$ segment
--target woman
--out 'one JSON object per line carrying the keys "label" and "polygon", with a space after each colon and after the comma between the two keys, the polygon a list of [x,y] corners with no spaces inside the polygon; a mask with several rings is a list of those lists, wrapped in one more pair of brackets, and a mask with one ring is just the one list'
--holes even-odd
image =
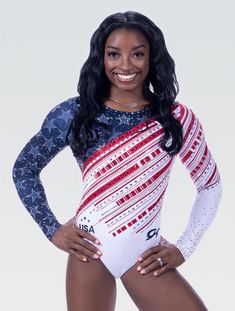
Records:
{"label": "woman", "polygon": [[[174,62],[167,50],[161,30],[148,18],[138,13],[129,11],[108,16],[101,24],[92,36],[89,56],[82,68],[78,85],[79,96],[66,100],[52,109],[46,117],[39,132],[30,139],[17,158],[13,170],[13,178],[19,195],[24,205],[41,228],[48,239],[57,247],[69,253],[66,280],[68,311],[115,310],[116,287],[115,278],[120,278],[137,307],[141,310],[182,310],[193,311],[206,310],[205,305],[192,288],[176,269],[192,254],[202,236],[215,216],[221,197],[222,190],[220,176],[215,162],[207,146],[200,121],[191,109],[181,103],[175,101],[178,91]],[[83,194],[75,217],[64,224],[60,224],[48,206],[44,189],[39,177],[41,170],[51,161],[54,156],[69,144],[83,174]],[[169,243],[160,235],[160,213],[172,166],[177,154],[188,170],[197,190],[197,194],[187,227],[175,243]]]}

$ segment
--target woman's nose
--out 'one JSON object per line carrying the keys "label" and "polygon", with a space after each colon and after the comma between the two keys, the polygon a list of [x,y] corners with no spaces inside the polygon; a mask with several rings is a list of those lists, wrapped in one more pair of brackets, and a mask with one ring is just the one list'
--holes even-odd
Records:
{"label": "woman's nose", "polygon": [[126,70],[131,68],[132,64],[131,60],[129,56],[122,56],[120,66],[121,68]]}

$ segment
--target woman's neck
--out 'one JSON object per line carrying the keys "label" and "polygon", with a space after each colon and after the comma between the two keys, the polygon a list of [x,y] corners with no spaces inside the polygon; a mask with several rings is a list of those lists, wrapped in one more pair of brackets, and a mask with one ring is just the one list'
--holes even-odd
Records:
{"label": "woman's neck", "polygon": [[115,88],[111,88],[109,98],[111,98],[115,99],[120,102],[127,103],[137,102],[141,102],[145,101],[142,90],[141,89],[130,91],[122,90]]}
{"label": "woman's neck", "polygon": [[111,89],[110,91],[110,95],[106,101],[105,100],[105,105],[111,108],[113,108],[121,111],[130,112],[134,112],[142,110],[145,106],[149,105],[149,103],[144,97],[142,92],[140,91],[124,91],[117,89]]}

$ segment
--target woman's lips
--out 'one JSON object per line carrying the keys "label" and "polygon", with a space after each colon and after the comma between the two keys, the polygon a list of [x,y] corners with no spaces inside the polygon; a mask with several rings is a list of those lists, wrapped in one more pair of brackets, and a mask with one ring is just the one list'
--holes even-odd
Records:
{"label": "woman's lips", "polygon": [[135,78],[137,74],[138,73],[128,74],[123,74],[115,73],[116,77],[117,75],[118,80],[122,82],[126,82],[133,81]]}

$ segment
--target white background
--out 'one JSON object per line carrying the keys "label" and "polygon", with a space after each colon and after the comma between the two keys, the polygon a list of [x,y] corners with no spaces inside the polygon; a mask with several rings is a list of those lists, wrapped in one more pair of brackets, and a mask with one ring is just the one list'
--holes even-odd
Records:
{"label": "white background", "polygon": [[[217,163],[223,182],[223,196],[217,216],[192,257],[179,269],[200,295],[211,311],[235,310],[234,296],[234,270],[235,254],[233,225],[235,220],[233,179],[234,171],[234,127],[232,123],[234,119],[234,57],[235,53],[234,30],[234,1],[182,1],[146,1],[93,1],[29,0],[0,0],[0,39],[1,49],[0,66],[1,110],[1,231],[0,281],[1,289],[0,309],[5,311],[18,310],[66,310],[65,290],[64,284],[67,254],[54,247],[44,236],[25,209],[16,192],[11,175],[12,166],[19,152],[30,138],[38,131],[45,116],[54,106],[68,98],[77,95],[76,88],[80,69],[88,55],[90,37],[105,17],[119,11],[133,10],[145,14],[155,22],[163,32],[169,52],[175,61],[180,90],[177,99],[194,110],[201,121],[205,132],[208,145]],[[42,172],[41,176],[51,208],[61,222],[65,222],[74,215],[81,193],[81,174],[70,149],[66,148],[54,158]],[[163,207],[162,222],[162,230],[165,237],[171,241],[175,240],[183,231],[195,196],[195,188],[186,170],[179,160],[175,164]],[[118,279],[118,292],[116,310],[137,310]]]}

